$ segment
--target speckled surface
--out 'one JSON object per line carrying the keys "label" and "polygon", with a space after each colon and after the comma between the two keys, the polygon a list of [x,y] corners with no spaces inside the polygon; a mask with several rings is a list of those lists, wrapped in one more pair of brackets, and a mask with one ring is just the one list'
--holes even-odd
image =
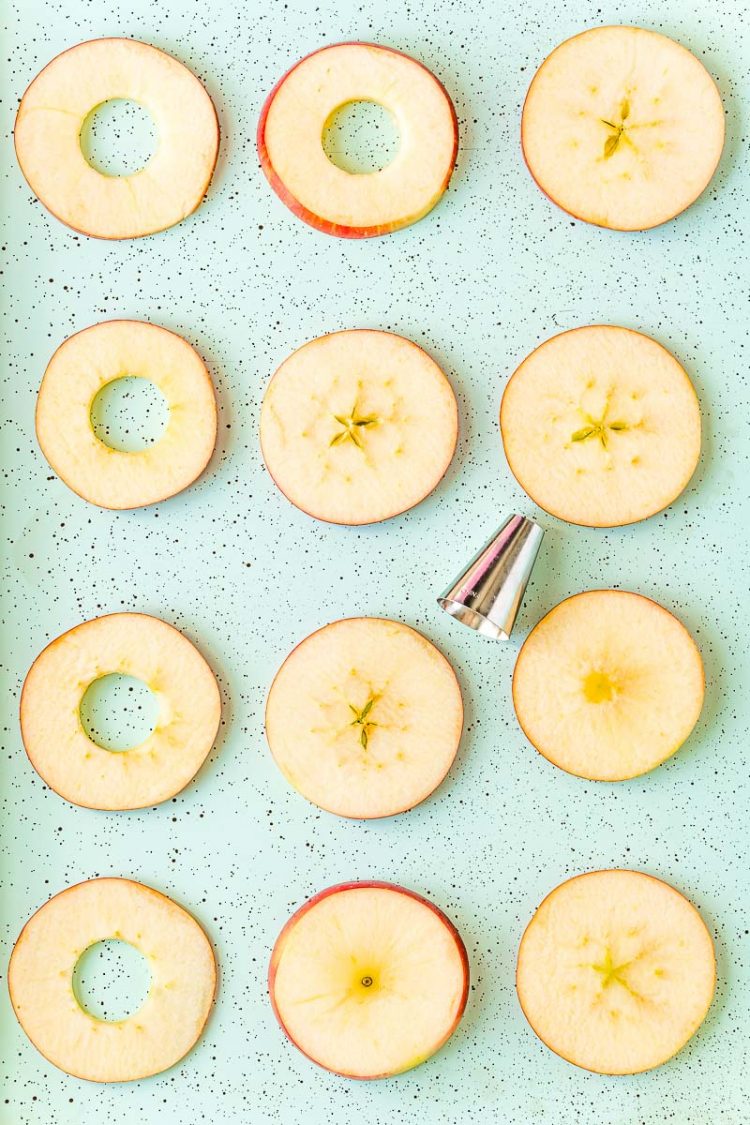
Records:
{"label": "speckled surface", "polygon": [[[747,693],[741,686],[746,635],[739,617],[747,587],[748,373],[745,108],[737,100],[748,65],[748,34],[734,0],[665,0],[651,25],[692,47],[718,79],[727,109],[728,141],[719,173],[701,201],[677,220],[646,234],[618,235],[572,221],[541,196],[523,166],[518,144],[519,107],[535,67],[562,38],[599,22],[643,22],[644,4],[517,0],[497,6],[445,0],[410,5],[238,1],[202,4],[14,1],[5,8],[2,201],[8,214],[2,279],[4,580],[1,618],[6,715],[3,722],[2,940],[7,950],[28,915],[54,891],[99,873],[133,876],[170,894],[207,926],[222,969],[217,1006],[200,1045],[173,1071],[139,1084],[101,1088],[67,1077],[43,1060],[20,1032],[2,988],[2,1125],[161,1122],[449,1125],[471,1122],[625,1125],[742,1125],[748,1118]],[[548,538],[513,642],[504,647],[474,636],[440,613],[432,598],[508,511],[533,511],[503,464],[496,414],[506,377],[535,345],[557,330],[594,321],[621,323],[653,334],[684,363],[699,390],[705,423],[704,456],[688,491],[668,512],[634,528],[602,532],[573,528],[543,516]],[[13,158],[9,136],[17,100],[30,78],[58,51],[87,37],[131,34],[171,51],[205,78],[219,110],[224,140],[208,203],[180,227],[141,241],[109,245],[72,234],[34,202]],[[569,874],[609,864],[638,867],[672,881],[697,903],[717,940],[720,986],[706,1024],[685,1051],[657,1072],[621,1080],[585,1074],[553,1056],[526,1027],[512,988],[515,951],[524,924],[544,894]],[[291,791],[271,761],[262,733],[263,696],[275,670],[294,642],[328,620],[354,613],[392,615],[424,631],[453,661],[463,684],[468,724],[459,757],[444,786],[419,809],[391,821],[354,824],[320,812]],[[221,737],[200,777],[178,799],[146,812],[107,815],[74,808],[46,789],[25,759],[16,722],[17,697],[27,666],[51,637],[93,615],[122,608],[154,612],[184,630],[210,660],[226,695]],[[446,1048],[428,1064],[395,1080],[360,1085],[319,1072],[283,1039],[266,998],[265,974],[270,948],[287,915],[309,894],[339,879],[393,879],[428,895],[458,923],[469,949],[474,979],[465,1020]],[[394,236],[361,243],[335,241],[299,223],[271,193],[257,166],[253,131],[262,99],[279,74],[307,50],[345,38],[375,39],[411,52],[434,69],[454,96],[462,129],[459,165],[447,197],[426,220]],[[405,517],[368,529],[329,528],[307,519],[278,493],[262,467],[257,440],[258,406],[269,375],[296,345],[325,331],[355,326],[395,329],[424,345],[449,373],[461,405],[461,438],[455,462],[435,494]],[[707,701],[698,730],[678,756],[649,776],[616,786],[587,783],[555,770],[527,745],[514,720],[509,688],[514,655],[534,620],[566,594],[598,585],[620,585],[651,595],[681,616],[701,644],[708,675]],[[149,319],[186,335],[209,363],[221,405],[219,450],[202,480],[184,494],[146,510],[119,514],[91,508],[52,476],[35,443],[33,420],[36,391],[49,356],[66,335],[113,315]]]}

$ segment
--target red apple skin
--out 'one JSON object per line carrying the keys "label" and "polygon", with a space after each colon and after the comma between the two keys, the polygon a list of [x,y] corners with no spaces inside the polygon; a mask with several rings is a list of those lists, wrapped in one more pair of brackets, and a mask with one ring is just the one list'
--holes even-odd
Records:
{"label": "red apple skin", "polygon": [[364,1081],[393,1077],[390,1073],[367,1075],[352,1075],[330,1071],[302,1049],[293,1038],[284,1024],[275,1002],[274,985],[277,968],[286,938],[297,922],[312,907],[322,900],[334,894],[355,889],[381,889],[403,894],[430,908],[447,928],[453,938],[463,966],[464,986],[453,1024],[431,1054],[437,1053],[454,1032],[462,1017],[467,1003],[470,978],[470,969],[468,955],[462,938],[456,927],[439,908],[418,893],[389,882],[369,880],[340,883],[324,889],[308,900],[292,915],[282,929],[274,945],[268,970],[268,986],[271,1005],[278,1023],[287,1038],[303,1055],[320,1068],[347,1078]]}
{"label": "red apple skin", "polygon": [[[267,732],[268,728],[267,716],[268,708],[268,701],[273,685],[283,666],[292,654],[303,644],[318,633],[329,627],[333,624],[337,624],[341,622],[353,620],[382,620],[392,624],[392,619],[382,618],[373,618],[358,617],[354,618],[342,618],[335,622],[332,622],[318,628],[297,643],[290,651],[284,659],[275,676],[268,691],[266,698],[266,702],[264,710],[264,730],[266,733],[266,739],[270,749],[270,743]],[[390,813],[383,817],[368,817],[367,820],[383,820],[400,815],[410,810],[420,804],[439,789],[447,777],[450,769],[446,773],[445,778],[436,787],[432,789],[421,798],[413,804],[410,804],[402,808]],[[458,748],[460,747],[460,741],[463,735],[465,720],[465,712],[463,706],[463,695],[460,683],[450,662],[445,658],[446,662],[453,673],[459,693],[462,705],[461,718],[461,725],[458,736]],[[326,891],[320,893],[316,898],[323,896],[334,890],[338,890],[342,889],[346,886],[355,886],[364,884],[351,883],[353,884],[343,884],[330,888]],[[354,821],[361,821],[362,818],[352,817],[348,817],[344,814],[338,813],[331,813],[333,815]],[[368,886],[377,886],[381,885],[387,887],[395,886],[395,889],[402,890],[400,887],[386,883],[384,884],[369,883]],[[300,910],[303,910],[310,906],[316,899],[312,899]],[[444,656],[441,649],[431,641],[429,642],[435,648]],[[430,640],[416,630],[411,630],[416,633],[425,640]],[[412,892],[406,891],[403,893],[412,894]],[[398,624],[404,625],[404,622],[398,622]],[[419,895],[413,895],[413,897],[419,898]],[[456,755],[458,757],[458,750],[457,748]],[[454,758],[451,768],[455,762]],[[411,628],[409,625],[404,627]],[[272,750],[270,755],[273,757]],[[322,806],[313,806],[317,808]],[[328,812],[331,810],[322,810]],[[428,901],[428,905],[431,905]]]}
{"label": "red apple skin", "polygon": [[458,122],[453,102],[445,87],[425,65],[402,52],[390,47],[363,41],[348,41],[343,43],[330,44],[310,53],[292,66],[273,87],[262,107],[257,130],[257,149],[262,169],[274,191],[284,204],[299,218],[313,228],[335,237],[354,239],[382,236],[409,225],[411,221],[400,224],[386,224],[369,227],[353,227],[332,223],[315,215],[300,203],[291,193],[274,170],[265,142],[265,126],[269,110],[276,93],[291,73],[309,58],[332,47],[351,46],[365,46],[403,56],[426,71],[444,93],[450,107],[453,121],[454,145],[448,172],[436,196],[436,203],[446,190],[455,166],[458,148]]}
{"label": "red apple skin", "polygon": [[[151,501],[144,505],[140,505],[140,509],[159,503],[178,495],[197,482],[204,474],[215,452],[216,435],[218,431],[218,404],[214,416],[214,445],[201,469],[192,479],[175,492],[171,492]],[[90,325],[66,338],[58,347],[50,358],[50,363],[61,346],[75,337],[82,334],[92,328],[104,323],[123,324],[134,324],[139,325],[146,323],[153,327],[158,327],[161,331],[177,337],[180,341],[189,344],[189,341],[161,325],[154,325],[149,321],[140,321],[124,318],[114,318],[109,321],[98,322],[94,325]],[[94,504],[80,493],[76,489],[58,470],[53,469],[56,476],[77,496],[101,510],[122,511],[131,511],[140,510],[137,508],[119,508]],[[208,383],[216,403],[216,392],[204,363]],[[38,399],[35,414],[35,420],[38,410]]]}
{"label": "red apple skin", "polygon": [[[290,498],[273,475],[263,452],[262,435],[260,439],[261,451],[266,469],[269,475],[278,489],[298,510],[322,523],[327,523],[334,526],[352,527],[359,526],[376,526],[405,513],[424,501],[436,489],[447,473],[455,455],[459,435],[458,412],[457,414],[451,456],[444,470],[419,500],[405,509],[397,509],[376,521],[348,522],[332,520],[326,520],[301,506],[298,502]],[[395,335],[384,330],[370,329],[359,329],[357,330],[341,330],[341,333],[330,333],[326,335],[337,335],[344,332],[357,331],[380,331],[384,335]],[[412,341],[408,341],[416,347],[432,358],[426,350]],[[293,355],[305,344],[291,353]],[[357,234],[345,237],[359,237]]]}
{"label": "red apple skin", "polygon": [[[590,875],[596,875],[612,871],[625,871],[629,874],[638,874],[644,879],[663,884],[676,891],[678,890],[673,885],[667,881],[643,872],[637,872],[632,869],[613,868],[609,869],[600,869],[583,873],[565,880],[550,891],[539,904],[526,927],[519,943],[519,949],[528,928],[539,909],[562,887],[579,880],[585,879]],[[602,1072],[592,1070],[570,1059],[542,1038],[531,1023],[524,1008],[522,997],[518,985],[518,961],[517,959],[516,976],[516,992],[520,1008],[531,1029],[540,1041],[554,1054],[568,1063],[588,1073],[602,1074]],[[714,988],[716,983],[716,967],[714,961]],[[682,1050],[685,1044],[670,1057],[673,1058]],[[657,1066],[663,1065],[670,1060],[666,1059]],[[626,1073],[612,1077],[627,1077]],[[694,908],[699,917],[703,920],[696,908]],[[639,1073],[649,1073],[647,1072],[635,1072]]]}
{"label": "red apple skin", "polygon": [[[88,238],[93,238],[102,241],[127,241],[132,238],[145,237],[172,228],[167,227],[154,231],[150,231],[144,234],[116,236],[102,235],[93,235],[86,231],[76,227],[56,213],[43,198],[36,196],[36,192],[25,176],[18,154],[15,142],[15,131],[14,134],[14,147],[18,164],[24,179],[34,195],[51,215],[69,229]],[[217,141],[216,154],[213,164],[208,172],[201,196],[192,211],[183,217],[182,221],[194,213],[205,199],[218,159],[221,138],[220,123],[213,99],[209,96],[215,120]],[[82,44],[80,43],[61,52],[46,64],[28,85],[25,94],[36,79],[58,59]],[[84,42],[115,42],[127,37],[104,36],[93,40],[87,40]],[[156,50],[161,50],[153,45],[140,40],[128,39],[129,42],[149,47]],[[200,80],[193,74],[196,81]],[[23,98],[19,104],[19,111],[22,102]]]}

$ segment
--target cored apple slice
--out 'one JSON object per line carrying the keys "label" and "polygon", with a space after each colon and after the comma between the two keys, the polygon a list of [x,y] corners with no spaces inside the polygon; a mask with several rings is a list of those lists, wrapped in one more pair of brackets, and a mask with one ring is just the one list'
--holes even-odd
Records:
{"label": "cored apple slice", "polygon": [[287,922],[274,947],[269,970],[269,990],[274,1011],[285,1034],[310,1059],[326,1069],[351,1078],[368,1079],[391,1076],[416,1066],[435,1053],[449,1038],[461,1019],[468,995],[469,967],[465,946],[456,928],[436,907],[413,892],[388,883],[362,882],[329,887],[307,902]]}
{"label": "cored apple slice", "polygon": [[629,779],[649,771],[678,750],[697,723],[704,697],[703,665],[699,651],[688,631],[672,614],[646,597],[618,590],[594,590],[568,598],[548,613],[531,632],[520,651],[513,676],[513,700],[518,720],[529,741],[551,762],[570,773],[593,780],[614,781]]}
{"label": "cored apple slice", "polygon": [[[386,234],[413,223],[429,212],[446,190],[456,159],[458,134],[455,110],[445,89],[425,66],[392,48],[356,42],[328,46],[304,58],[291,69],[272,90],[261,112],[257,140],[261,165],[275,192],[300,219],[330,235],[355,238]],[[334,113],[349,102],[368,101],[383,105],[393,116],[400,132],[400,145],[395,159],[382,170],[358,175],[343,170],[329,160],[322,145],[323,131]]]}
{"label": "cored apple slice", "polygon": [[[195,918],[160,892],[128,879],[98,878],[67,888],[43,905],[25,925],[16,943],[8,966],[8,985],[15,1014],[31,1042],[50,1062],[73,1076],[96,1082],[125,1082],[147,1077],[173,1066],[195,1045],[208,1019],[216,988],[216,963],[209,940]],[[123,1020],[109,1021],[95,1018],[80,1005],[73,986],[73,973],[80,956],[93,944],[112,939],[127,942],[142,953],[152,974],[148,996],[140,1009]]]}
{"label": "cored apple slice", "polygon": [[694,55],[668,37],[637,27],[595,27],[560,44],[539,68],[529,88],[522,115],[522,147],[528,167],[541,189],[560,207],[584,221],[619,230],[641,230],[661,224],[683,211],[705,190],[717,167],[724,141],[724,115],[720,95],[712,78]]}
{"label": "cored apple slice", "polygon": [[[66,224],[87,235],[108,239],[139,237],[160,231],[181,221],[199,206],[210,182],[218,154],[219,126],[213,103],[199,80],[183,64],[155,47],[131,39],[105,38],[79,44],[54,58],[32,82],[21,100],[13,134],[20,167],[32,190],[49,211]],[[108,176],[90,166],[81,149],[80,132],[91,110],[112,99],[130,99],[145,107],[154,119],[159,145],[145,167],[131,176]]]}
{"label": "cored apple slice", "polygon": [[565,332],[549,339],[528,356],[509,380],[502,401],[500,420],[503,443],[510,469],[531,498],[551,514],[573,523],[601,527],[625,524],[645,519],[673,502],[689,482],[700,456],[701,424],[697,397],[688,376],[674,357],[652,338],[628,329],[609,325],[593,325]]}
{"label": "cored apple slice", "polygon": [[[218,684],[206,661],[189,640],[169,624],[143,613],[116,613],[88,621],[68,631],[47,646],[35,660],[24,682],[20,707],[21,734],[32,765],[49,786],[67,800],[84,807],[112,810],[132,809],[154,805],[175,795],[194,777],[212,748],[219,727],[221,706]],[[110,674],[126,674],[144,681],[159,700],[159,713],[155,730],[139,745],[123,751],[107,750],[90,739],[81,724],[80,703],[91,683]]]}
{"label": "cored apple slice", "polygon": [[457,405],[451,386],[439,367],[420,347],[401,337],[384,331],[350,330],[321,337],[302,346],[283,363],[270,382],[261,410],[260,433],[263,454],[268,470],[281,490],[294,504],[316,518],[336,523],[365,524],[395,516],[418,503],[437,485],[452,459],[457,439]]}
{"label": "cored apple slice", "polygon": [[[174,333],[150,323],[123,320],[98,323],[68,338],[55,352],[44,374],[37,401],[36,430],[41,450],[56,473],[82,498],[107,509],[125,509],[147,505],[174,495],[190,485],[205,470],[214,449],[217,427],[217,410],[213,386],[204,362],[188,342]],[[141,378],[153,383],[166,398],[169,414],[165,431],[155,445],[136,451],[115,450],[97,437],[91,422],[91,409],[98,393],[109,384],[126,376]]]}
{"label": "cored apple slice", "polygon": [[632,1074],[659,1066],[679,1051],[700,1026],[710,1006],[715,987],[715,956],[711,937],[696,908],[674,888],[655,878],[633,870],[604,870],[581,875],[562,883],[544,899],[525,931],[518,952],[517,989],[521,1007],[533,1030],[552,1051],[579,1067],[604,1074]]}
{"label": "cored apple slice", "polygon": [[370,617],[336,621],[303,640],[284,661],[271,686],[266,707],[266,732],[271,752],[282,773],[306,798],[330,812],[354,818],[386,817],[409,809],[426,798],[441,783],[456,756],[464,720],[461,694],[455,674],[444,656],[418,632],[398,622]]}

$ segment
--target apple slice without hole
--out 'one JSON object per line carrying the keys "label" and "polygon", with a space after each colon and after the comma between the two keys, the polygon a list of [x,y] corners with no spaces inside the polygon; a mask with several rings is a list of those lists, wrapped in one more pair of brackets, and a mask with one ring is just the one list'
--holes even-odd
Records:
{"label": "apple slice without hole", "polygon": [[660,880],[632,870],[606,870],[580,875],[561,884],[544,899],[525,931],[518,952],[517,989],[521,1007],[533,1030],[550,1049],[578,1067],[605,1074],[631,1074],[657,1067],[678,1052],[703,1022],[715,989],[715,956],[711,937],[697,910],[682,894]]}
{"label": "apple slice without hole", "polygon": [[699,650],[686,629],[672,614],[646,597],[618,590],[596,590],[570,597],[548,613],[531,632],[518,656],[513,678],[513,700],[519,722],[528,739],[546,758],[567,772],[593,780],[614,781],[635,777],[657,766],[680,747],[698,721],[704,695],[703,666]]}
{"label": "apple slice without hole", "polygon": [[[216,986],[216,964],[211,945],[202,928],[188,912],[157,891],[129,879],[99,878],[70,887],[49,900],[28,920],[15,945],[8,968],[8,984],[14,1011],[30,1040],[49,1061],[73,1076],[96,1082],[125,1082],[156,1074],[174,1065],[192,1048],[202,1032],[211,1009]],[[91,1016],[80,1004],[74,990],[73,977],[77,961],[89,946],[111,939],[127,942],[142,953],[152,974],[148,995],[140,1009],[121,1021],[106,1021]]]}
{"label": "apple slice without hole", "polygon": [[528,91],[522,115],[522,147],[531,174],[550,199],[575,217],[601,226],[621,230],[643,230],[669,220],[689,206],[705,190],[718,164],[724,141],[724,114],[718,89],[703,65],[687,50],[666,36],[636,27],[595,27],[558,45],[536,73]]}
{"label": "apple slice without hole", "polygon": [[414,1067],[435,1053],[453,1033],[464,1011],[468,994],[469,968],[465,946],[455,927],[435,906],[409,890],[388,883],[362,882],[329,887],[302,906],[286,924],[275,944],[269,970],[269,990],[274,1011],[286,1035],[310,1059],[326,1069],[351,1078],[366,1079],[391,1076]]}
{"label": "apple slice without hole", "polygon": [[[274,87],[262,110],[256,139],[262,168],[275,192],[296,215],[315,228],[340,237],[358,238],[386,234],[415,222],[431,210],[446,190],[456,159],[458,132],[454,108],[444,87],[425,66],[395,50],[371,44],[354,42],[328,46],[302,59]],[[401,134],[396,158],[382,170],[361,174],[348,173],[331,162],[322,147],[323,133],[332,115],[345,104],[367,100],[384,106],[393,116]]]}
{"label": "apple slice without hole", "polygon": [[685,489],[700,457],[701,425],[697,396],[687,375],[675,358],[656,341],[638,332],[611,325],[593,325],[565,332],[549,339],[528,356],[509,380],[502,401],[500,420],[503,444],[511,470],[530,497],[551,514],[574,523],[603,528],[642,520],[666,507]]}
{"label": "apple slice without hole", "polygon": [[[213,103],[199,80],[182,63],[149,44],[122,38],[104,38],[75,45],[54,58],[30,84],[20,103],[14,131],[16,152],[21,169],[31,188],[47,209],[64,223],[85,234],[108,240],[149,235],[178,223],[198,207],[210,182],[218,154],[219,126]],[[90,166],[81,149],[80,132],[90,112],[111,99],[130,99],[150,111],[158,134],[158,147],[143,169],[131,175],[110,177]]]}
{"label": "apple slice without hole", "polygon": [[284,661],[271,686],[266,707],[266,733],[273,757],[289,782],[311,801],[330,812],[354,818],[386,817],[409,809],[426,798],[442,782],[456,755],[462,730],[463,709],[458,679],[444,656],[418,632],[396,621],[372,618],[355,618],[334,622],[303,640]]}
{"label": "apple slice without hole", "polygon": [[317,519],[346,524],[365,524],[387,519],[417,504],[437,485],[452,459],[457,439],[457,405],[451,386],[440,368],[420,347],[397,335],[383,331],[351,330],[323,336],[302,346],[283,363],[271,380],[262,405],[260,427],[262,451],[268,470],[281,490],[297,506]]}

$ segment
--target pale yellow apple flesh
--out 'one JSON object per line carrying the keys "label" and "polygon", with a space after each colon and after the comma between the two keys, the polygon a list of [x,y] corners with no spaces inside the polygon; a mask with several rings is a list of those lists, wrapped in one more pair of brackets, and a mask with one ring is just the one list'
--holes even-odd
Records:
{"label": "pale yellow apple flesh", "polygon": [[627,524],[646,518],[672,503],[689,482],[700,456],[701,422],[697,397],[685,370],[667,350],[648,336],[617,326],[595,325],[569,331],[549,339],[528,356],[508,382],[502,401],[500,419],[503,444],[511,470],[530,497],[551,514],[574,523],[599,527]]}
{"label": "pale yellow apple flesh", "polygon": [[[262,112],[258,133],[258,147],[262,166],[275,191],[300,218],[330,234],[355,238],[384,234],[414,222],[431,210],[447,187],[455,160],[457,145],[457,124],[451,100],[442,85],[423,65],[395,50],[370,44],[346,43],[327,47],[308,56],[291,69],[272,92]],[[373,101],[390,111],[400,132],[399,150],[391,163],[379,171],[353,175],[330,162],[322,145],[323,133],[332,115],[344,105],[356,101]]]}
{"label": "pale yellow apple flesh", "polygon": [[425,799],[441,783],[456,756],[461,734],[464,710],[456,676],[445,657],[422,635],[399,622],[371,617],[340,620],[314,633],[296,647],[281,666],[270,689],[266,709],[266,732],[272,755],[288,781],[309,800],[328,811],[353,818],[385,817],[408,809]]}
{"label": "pale yellow apple flesh", "polygon": [[269,989],[274,1010],[286,1034],[299,1049],[320,1066],[345,1076],[362,1079],[391,1076],[418,1065],[437,1051],[455,1030],[465,1007],[468,988],[468,960],[463,942],[455,928],[439,910],[413,893],[392,885],[362,883],[330,888],[302,907],[286,925],[274,947],[269,974]]}
{"label": "pale yellow apple flesh", "polygon": [[[219,128],[213,103],[199,80],[180,62],[153,46],[129,39],[105,38],[79,44],[54,58],[30,84],[20,103],[14,133],[16,151],[21,169],[32,190],[49,211],[73,228],[91,236],[110,239],[137,237],[157,232],[178,223],[198,207],[209,184],[218,154]],[[108,176],[94,169],[83,155],[79,135],[90,112],[109,99],[131,99],[149,111],[156,125],[158,148],[142,170],[127,176]]]}
{"label": "pale yellow apple flesh", "polygon": [[715,172],[724,142],[724,111],[716,85],[702,64],[685,48],[663,35],[635,27],[596,27],[568,40],[557,47],[537,71],[527,94],[522,117],[522,142],[525,159],[536,182],[555,203],[582,220],[618,230],[638,230],[656,226],[683,211],[703,192]]}
{"label": "pale yellow apple flesh", "polygon": [[[201,358],[188,342],[172,332],[149,323],[133,321],[107,321],[74,334],[57,349],[46,370],[37,399],[36,429],[40,447],[53,470],[81,497],[104,508],[125,509],[150,504],[173,495],[190,485],[204,470],[216,445],[217,409],[211,379]],[[142,378],[152,382],[165,397],[170,414],[163,434],[152,446],[133,452],[114,449],[97,437],[90,417],[96,395],[108,384],[127,376]]]}
{"label": "pale yellow apple flesh", "polygon": [[570,597],[548,613],[531,632],[519,654],[513,677],[513,700],[518,720],[527,737],[540,753],[565,771],[593,780],[610,781],[624,780],[647,772],[677,751],[690,734],[700,715],[704,694],[704,675],[700,652],[687,630],[672,614],[646,597],[618,590],[597,590]]}
{"label": "pale yellow apple flesh", "polygon": [[326,335],[302,346],[283,363],[270,382],[261,408],[260,431],[263,458],[277,485],[294,504],[318,519],[345,524],[365,524],[389,518],[417,504],[435,487],[447,469],[455,449],[458,425],[456,400],[450,384],[437,364],[418,346],[400,336],[383,331],[353,330]]}
{"label": "pale yellow apple flesh", "polygon": [[[73,1076],[97,1082],[123,1082],[147,1077],[173,1066],[191,1049],[205,1028],[216,988],[216,963],[209,940],[194,918],[170,899],[151,888],[127,879],[101,878],[78,884],[54,896],[32,916],[17,939],[8,968],[8,986],[15,1013],[28,1038],[49,1061]],[[79,1003],[73,987],[73,973],[78,960],[88,947],[110,938],[125,941],[139,950],[146,960],[152,975],[148,995],[140,1009],[125,1019],[111,1022],[92,1017]]]}
{"label": "pale yellow apple flesh", "polygon": [[[91,620],[63,634],[44,649],[31,666],[23,687],[20,709],[21,734],[30,761],[46,783],[69,802],[87,807],[112,810],[152,806],[175,795],[194,777],[210,751],[219,728],[221,703],[217,681],[202,656],[187,638],[163,621],[140,613],[118,613]],[[87,689],[95,680],[116,673],[142,679],[157,697],[160,709],[154,731],[139,745],[125,751],[110,751],[99,746],[87,736],[81,721],[80,704]]]}
{"label": "pale yellow apple flesh", "polygon": [[517,988],[522,1009],[533,1030],[548,1047],[571,1063],[592,1071],[609,1074],[631,1074],[659,1066],[680,1050],[701,1024],[710,1005],[715,987],[715,956],[711,937],[696,908],[676,890],[656,878],[631,870],[609,870],[580,875],[561,884],[542,902],[524,933],[518,953]]}

